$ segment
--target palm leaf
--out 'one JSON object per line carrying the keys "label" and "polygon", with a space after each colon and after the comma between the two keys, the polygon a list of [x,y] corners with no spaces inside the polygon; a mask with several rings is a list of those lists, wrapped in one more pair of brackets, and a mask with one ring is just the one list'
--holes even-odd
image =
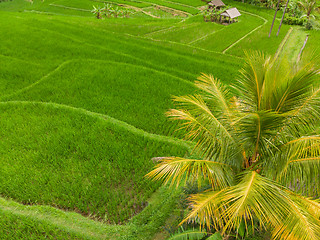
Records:
{"label": "palm leaf", "polygon": [[266,227],[273,229],[273,234],[275,239],[284,239],[288,240],[299,239],[303,240],[312,239],[318,239],[320,232],[320,223],[318,219],[320,208],[317,202],[295,195],[294,193],[282,188],[276,183],[264,177],[253,171],[250,171],[241,177],[241,181],[236,185],[220,191],[207,193],[206,195],[194,195],[192,199],[192,210],[186,220],[197,221],[209,227],[212,225],[215,227],[223,227],[223,232],[235,229],[244,220],[246,228],[251,225],[253,228],[253,215]]}
{"label": "palm leaf", "polygon": [[207,101],[208,102],[214,105],[214,108],[219,110],[220,111],[224,114],[231,120],[232,119],[232,115],[234,114],[230,108],[230,105],[232,97],[228,89],[217,79],[212,76],[213,75],[202,74],[195,83],[195,86],[202,90],[205,94],[204,96]]}
{"label": "palm leaf", "polygon": [[275,226],[273,233],[273,239],[304,240],[318,240],[320,235],[320,223],[319,218],[320,206],[317,202],[307,198],[298,195],[292,192],[289,192],[288,197],[289,210],[287,217],[283,220],[282,224]]}
{"label": "palm leaf", "polygon": [[253,220],[252,213],[254,213],[259,219],[261,223],[267,223],[271,222],[275,225],[281,223],[282,210],[281,206],[283,201],[283,197],[280,192],[278,186],[271,181],[261,176],[255,172],[250,171],[243,176],[241,181],[237,185],[215,192],[209,192],[205,194],[193,195],[191,199],[192,205],[192,210],[185,221],[199,221],[201,225],[206,225],[209,229],[212,224],[216,228],[223,227],[224,231],[236,228],[240,223],[242,219],[245,219],[245,226],[253,225]]}
{"label": "palm leaf", "polygon": [[148,173],[146,176],[155,180],[162,180],[165,184],[169,183],[178,185],[182,182],[186,183],[187,180],[191,180],[195,179],[200,187],[203,184],[205,179],[208,179],[213,189],[219,188],[223,188],[231,185],[232,181],[232,171],[229,165],[216,162],[206,160],[186,159],[173,157],[175,158],[166,158],[161,161],[155,168],[155,169]]}
{"label": "palm leaf", "polygon": [[[290,141],[284,145],[281,149],[284,163],[280,169],[281,170],[277,177],[278,181],[296,191],[305,194],[320,195],[320,181],[319,177],[320,171],[320,135],[312,135],[298,138]],[[272,173],[275,175],[275,172]]]}
{"label": "palm leaf", "polygon": [[206,239],[209,240],[223,240],[223,239],[220,233],[218,232],[215,233],[208,238]]}
{"label": "palm leaf", "polygon": [[223,116],[213,112],[199,95],[194,96],[176,97],[175,100],[181,109],[173,109],[168,112],[168,116],[175,120],[182,120],[181,127],[187,133],[185,136],[186,140],[197,141],[194,149],[195,153],[206,159],[215,159],[215,161],[219,161],[227,152],[230,157],[226,159],[232,159],[232,155],[236,155],[240,152],[238,144],[233,136],[234,128],[231,126],[231,122]]}

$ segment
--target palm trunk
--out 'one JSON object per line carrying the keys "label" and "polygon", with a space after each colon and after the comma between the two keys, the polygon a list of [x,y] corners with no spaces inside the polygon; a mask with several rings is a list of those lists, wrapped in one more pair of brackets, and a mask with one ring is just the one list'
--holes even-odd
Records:
{"label": "palm trunk", "polygon": [[277,34],[278,37],[283,21],[285,15],[289,0],[287,0],[286,4],[282,17],[279,28]]}
{"label": "palm trunk", "polygon": [[271,27],[269,34],[269,39],[271,35],[271,33],[273,28],[277,13],[279,6],[281,0],[278,0],[278,1],[275,13]]}

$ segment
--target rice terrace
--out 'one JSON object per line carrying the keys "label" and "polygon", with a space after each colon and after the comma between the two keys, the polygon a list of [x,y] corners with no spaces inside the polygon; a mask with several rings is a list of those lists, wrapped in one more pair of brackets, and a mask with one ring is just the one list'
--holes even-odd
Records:
{"label": "rice terrace", "polygon": [[[0,239],[92,239],[199,240],[320,239],[320,96],[319,58],[320,50],[320,2],[315,0],[116,0],[0,0]],[[254,108],[254,99],[258,99],[258,108]]]}

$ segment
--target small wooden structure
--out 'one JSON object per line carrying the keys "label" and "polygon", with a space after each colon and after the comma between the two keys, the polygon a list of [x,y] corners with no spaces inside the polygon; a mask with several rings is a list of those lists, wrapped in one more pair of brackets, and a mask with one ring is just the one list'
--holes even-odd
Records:
{"label": "small wooden structure", "polygon": [[222,17],[229,20],[228,21],[229,23],[233,22],[238,21],[238,17],[241,16],[241,15],[237,8],[231,8],[220,14],[220,22],[224,21],[223,20]]}
{"label": "small wooden structure", "polygon": [[226,5],[220,0],[213,0],[208,3],[210,9],[211,8],[220,9],[222,7]]}

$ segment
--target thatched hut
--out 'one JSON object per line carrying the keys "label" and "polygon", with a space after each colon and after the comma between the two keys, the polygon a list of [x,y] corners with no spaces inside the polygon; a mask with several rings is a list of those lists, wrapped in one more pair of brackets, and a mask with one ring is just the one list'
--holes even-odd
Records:
{"label": "thatched hut", "polygon": [[213,0],[208,3],[209,8],[212,8],[219,9],[224,6],[226,5],[220,0]]}
{"label": "thatched hut", "polygon": [[241,16],[241,15],[237,8],[233,8],[229,9],[220,14],[220,22],[224,20],[221,18],[228,19],[229,24],[230,23],[233,22],[238,21],[238,17]]}

